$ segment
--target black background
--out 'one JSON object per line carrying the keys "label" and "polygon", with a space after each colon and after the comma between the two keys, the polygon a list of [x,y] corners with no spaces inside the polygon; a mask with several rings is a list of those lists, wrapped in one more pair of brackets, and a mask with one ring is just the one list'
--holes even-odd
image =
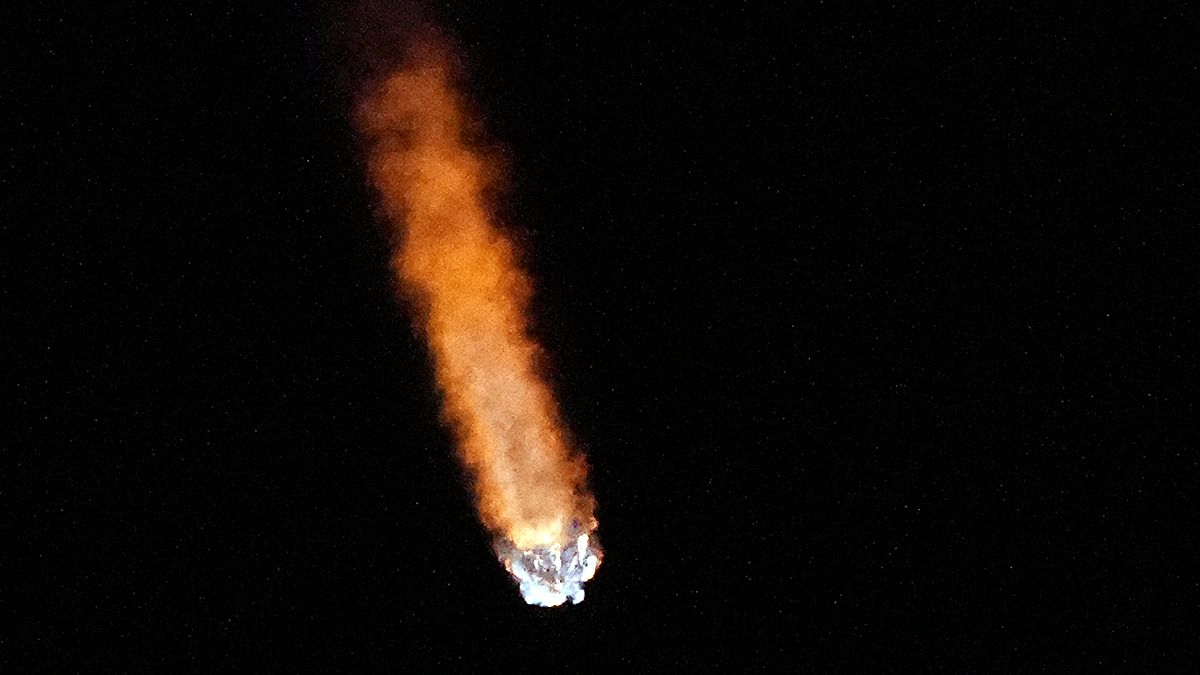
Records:
{"label": "black background", "polygon": [[837,3],[598,3],[500,1],[435,5],[431,14],[460,44],[469,68],[468,94],[512,166],[503,219],[519,229],[537,286],[536,320],[565,416],[590,459],[606,558],[582,605],[549,611],[526,607],[493,556],[439,416],[427,358],[391,288],[386,249],[349,122],[358,18],[336,3],[96,3],[3,9],[4,108],[13,108],[0,161],[3,208],[4,457],[0,473],[0,663],[54,671],[531,669],[890,671],[1185,671],[1195,654],[1196,394],[1197,269],[1195,140],[1196,16],[1170,9],[1108,10],[1087,2],[1034,11],[973,3],[938,12],[921,3],[856,9]]}

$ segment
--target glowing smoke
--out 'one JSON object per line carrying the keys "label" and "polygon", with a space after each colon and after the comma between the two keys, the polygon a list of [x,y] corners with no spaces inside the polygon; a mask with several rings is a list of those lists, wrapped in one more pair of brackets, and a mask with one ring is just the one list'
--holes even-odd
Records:
{"label": "glowing smoke", "polygon": [[535,367],[540,347],[531,339],[526,312],[532,285],[517,261],[513,244],[492,222],[485,193],[495,183],[496,171],[483,152],[467,138],[477,132],[454,87],[447,49],[434,39],[415,41],[403,66],[370,84],[360,98],[356,123],[366,146],[369,173],[387,219],[397,236],[393,267],[402,288],[417,310],[417,323],[428,342],[442,396],[445,419],[454,430],[461,458],[473,476],[480,517],[496,538],[495,550],[530,604],[547,606],[583,600],[582,583],[591,578],[602,556],[592,534],[596,526],[583,458],[571,447],[551,391]]}

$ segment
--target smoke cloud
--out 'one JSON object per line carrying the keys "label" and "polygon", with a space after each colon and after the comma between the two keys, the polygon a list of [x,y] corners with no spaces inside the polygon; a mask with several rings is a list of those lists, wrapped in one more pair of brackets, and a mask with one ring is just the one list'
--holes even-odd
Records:
{"label": "smoke cloud", "polygon": [[355,120],[365,150],[367,171],[395,240],[392,264],[400,288],[414,308],[414,320],[429,345],[443,404],[444,419],[453,430],[460,456],[473,478],[480,518],[495,537],[497,556],[519,584],[527,603],[549,606],[583,599],[582,583],[591,578],[602,557],[595,539],[594,499],[588,491],[584,458],[572,447],[553,394],[536,366],[541,349],[530,334],[528,313],[532,284],[519,262],[513,241],[494,225],[488,198],[498,179],[497,165],[474,140],[481,135],[457,88],[455,54],[433,30],[408,31],[405,57],[370,78],[359,94]]}

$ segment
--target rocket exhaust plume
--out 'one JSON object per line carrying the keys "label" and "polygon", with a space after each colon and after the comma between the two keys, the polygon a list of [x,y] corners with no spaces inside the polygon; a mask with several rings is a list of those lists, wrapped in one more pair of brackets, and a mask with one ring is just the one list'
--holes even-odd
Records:
{"label": "rocket exhaust plume", "polygon": [[593,533],[596,526],[583,457],[573,449],[550,388],[538,370],[539,347],[531,336],[527,311],[532,283],[518,262],[515,245],[493,222],[487,196],[499,176],[495,165],[475,142],[477,128],[457,91],[449,48],[436,38],[414,39],[401,66],[370,82],[359,95],[356,122],[366,150],[367,170],[395,239],[393,269],[430,349],[443,404],[443,417],[454,432],[460,457],[472,476],[481,520],[494,536],[496,555],[519,584],[525,602],[548,607],[584,598],[582,584],[593,576],[602,555]]}

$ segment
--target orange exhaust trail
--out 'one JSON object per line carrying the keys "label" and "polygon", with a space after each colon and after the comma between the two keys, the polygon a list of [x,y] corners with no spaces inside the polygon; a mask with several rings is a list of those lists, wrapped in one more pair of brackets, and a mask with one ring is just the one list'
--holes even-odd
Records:
{"label": "orange exhaust trail", "polygon": [[536,365],[540,346],[531,338],[527,312],[532,282],[519,265],[513,243],[492,222],[485,192],[497,181],[497,169],[467,137],[476,129],[455,89],[447,50],[435,42],[423,41],[411,49],[406,63],[365,89],[359,100],[356,123],[365,143],[369,177],[380,198],[384,214],[396,234],[393,267],[401,287],[416,309],[416,321],[429,346],[443,400],[444,418],[454,430],[459,453],[473,477],[481,520],[496,538],[496,553],[521,586],[522,594],[530,604],[555,605],[583,600],[582,583],[591,577],[602,556],[591,534],[596,526],[583,458],[572,449],[554,398]]}

